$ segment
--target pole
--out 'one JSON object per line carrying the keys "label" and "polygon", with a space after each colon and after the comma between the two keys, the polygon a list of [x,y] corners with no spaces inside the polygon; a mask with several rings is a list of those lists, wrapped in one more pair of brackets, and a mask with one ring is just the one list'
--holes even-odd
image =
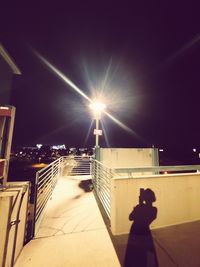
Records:
{"label": "pole", "polygon": [[96,136],[95,140],[96,138],[95,145],[95,159],[99,161],[100,159],[100,153],[99,140],[99,136],[98,132],[99,128],[99,124],[100,118],[99,114],[96,114],[95,121],[96,119],[96,128],[97,132]]}
{"label": "pole", "polygon": [[[95,147],[98,148],[99,146],[99,136],[97,132],[96,137]],[[98,132],[99,128],[99,119],[100,118],[96,117],[96,129]]]}

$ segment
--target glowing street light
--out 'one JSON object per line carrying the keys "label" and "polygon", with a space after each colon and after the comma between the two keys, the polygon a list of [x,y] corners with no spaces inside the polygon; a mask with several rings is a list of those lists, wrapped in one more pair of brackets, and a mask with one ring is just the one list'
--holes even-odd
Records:
{"label": "glowing street light", "polygon": [[96,136],[95,148],[98,148],[99,146],[99,135],[103,134],[102,133],[102,132],[99,128],[99,120],[100,122],[102,112],[105,110],[106,106],[106,105],[98,101],[95,101],[93,102],[88,106],[92,109],[95,121],[96,121],[96,127],[94,131],[94,133]]}

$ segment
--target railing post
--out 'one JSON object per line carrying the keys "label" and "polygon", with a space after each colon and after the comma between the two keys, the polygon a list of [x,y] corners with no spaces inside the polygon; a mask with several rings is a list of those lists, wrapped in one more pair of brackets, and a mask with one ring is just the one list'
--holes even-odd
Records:
{"label": "railing post", "polygon": [[60,162],[61,166],[60,164],[60,170],[61,176],[63,176],[64,170],[64,163],[66,159],[67,158],[63,156],[61,159],[61,164]]}
{"label": "railing post", "polygon": [[99,187],[99,165],[97,161],[95,161],[96,165],[96,183],[97,187],[96,185],[97,191],[98,194],[100,190],[99,189],[100,185]]}
{"label": "railing post", "polygon": [[40,173],[36,172],[35,184],[34,191],[34,212],[33,221],[32,234],[32,238],[34,238],[36,233],[35,232],[36,226],[35,228],[36,223],[37,207],[37,198],[38,194],[37,190],[38,192],[38,186],[39,174]]}
{"label": "railing post", "polygon": [[60,157],[58,163],[58,176],[62,175],[61,174],[61,161],[62,157]]}
{"label": "railing post", "polygon": [[92,167],[93,177],[95,189],[97,192],[97,163],[95,159],[93,159],[93,163]]}
{"label": "railing post", "polygon": [[60,171],[59,175],[62,176],[63,176],[63,166],[65,158],[63,155],[61,158],[60,156],[60,167],[59,171]]}
{"label": "railing post", "polygon": [[90,174],[93,180],[93,170],[92,172],[93,161],[92,157],[89,157],[89,162]]}
{"label": "railing post", "polygon": [[54,171],[53,173],[54,169],[54,163],[51,167],[51,194],[50,199],[52,200],[53,186],[53,179]]}

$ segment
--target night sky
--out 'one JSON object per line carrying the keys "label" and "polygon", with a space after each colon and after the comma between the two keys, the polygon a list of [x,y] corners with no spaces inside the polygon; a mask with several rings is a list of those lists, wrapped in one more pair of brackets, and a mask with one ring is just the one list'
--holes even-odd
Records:
{"label": "night sky", "polygon": [[108,111],[119,120],[133,130],[135,134],[131,134],[117,125],[104,115],[102,120],[107,136],[107,141],[104,135],[101,139],[101,146],[120,147],[145,147],[154,145],[158,147],[198,147],[200,143],[199,101],[200,77],[200,24],[199,7],[191,1],[133,1],[129,4],[105,3],[101,1],[86,2],[82,1],[73,6],[68,2],[65,7],[49,1],[48,5],[34,7],[16,6],[1,8],[1,41],[5,48],[13,58],[22,72],[22,76],[16,76],[13,83],[11,102],[17,108],[13,145],[33,145],[37,143],[50,144],[63,144],[79,147],[94,146],[93,125],[88,138],[86,138],[92,119],[88,106],[88,102],[63,81],[38,58],[36,51],[64,74],[86,94],[90,97],[103,93]]}

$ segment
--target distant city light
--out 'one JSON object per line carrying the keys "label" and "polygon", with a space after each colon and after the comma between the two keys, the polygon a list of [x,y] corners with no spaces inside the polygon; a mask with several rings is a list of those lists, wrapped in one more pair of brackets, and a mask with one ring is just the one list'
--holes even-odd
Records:
{"label": "distant city light", "polygon": [[42,146],[42,144],[36,144],[36,146],[39,150]]}
{"label": "distant city light", "polygon": [[63,145],[54,145],[53,144],[52,149],[60,150],[58,149],[66,149],[66,147],[63,143]]}
{"label": "distant city light", "polygon": [[159,149],[159,152],[164,152],[164,149]]}
{"label": "distant city light", "polygon": [[198,151],[194,148],[193,147],[193,152],[194,152]]}
{"label": "distant city light", "polygon": [[0,106],[0,109],[5,110],[9,110],[9,107],[6,107]]}
{"label": "distant city light", "polygon": [[32,164],[31,167],[34,168],[43,168],[49,165],[44,163],[39,163],[37,164]]}

